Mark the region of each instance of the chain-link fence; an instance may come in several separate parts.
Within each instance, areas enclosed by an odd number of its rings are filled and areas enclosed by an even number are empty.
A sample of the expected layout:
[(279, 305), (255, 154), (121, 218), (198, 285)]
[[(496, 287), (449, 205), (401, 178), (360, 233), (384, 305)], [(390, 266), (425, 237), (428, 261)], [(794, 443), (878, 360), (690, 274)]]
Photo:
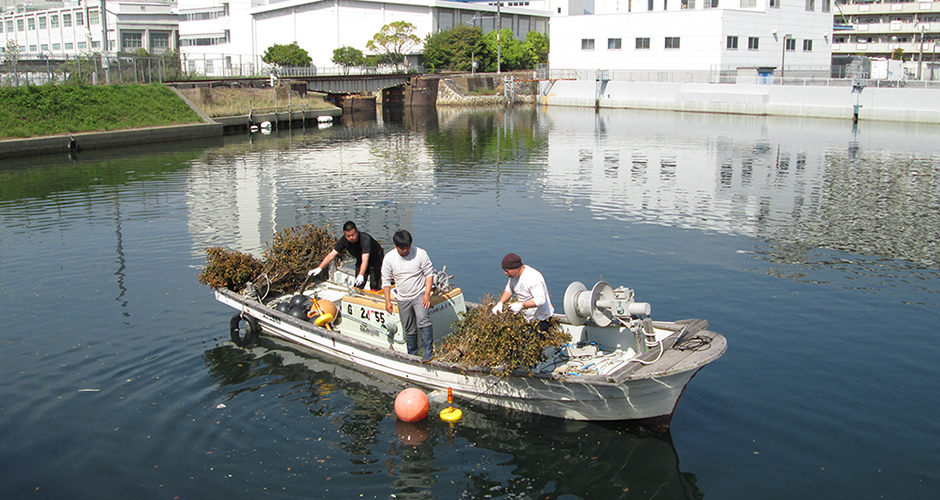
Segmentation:
[(0, 86), (14, 86), (71, 83), (98, 84), (145, 83), (161, 83), (165, 81), (182, 79), (188, 76), (182, 72), (178, 54), (170, 54), (147, 56), (113, 56), (103, 57), (99, 54), (90, 54), (86, 56), (72, 56), (36, 58), (18, 58), (7, 54), (0, 66)]

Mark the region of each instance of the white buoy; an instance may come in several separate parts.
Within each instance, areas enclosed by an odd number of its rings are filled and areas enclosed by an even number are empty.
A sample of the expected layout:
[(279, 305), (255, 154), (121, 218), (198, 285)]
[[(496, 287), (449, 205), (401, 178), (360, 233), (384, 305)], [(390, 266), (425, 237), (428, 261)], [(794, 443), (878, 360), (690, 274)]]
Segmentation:
[(261, 128), (270, 130), (272, 127), (272, 125), (270, 121), (263, 121), (260, 125)]
[(318, 116), (317, 120), (321, 123), (329, 122), (333, 122), (333, 117), (328, 115), (324, 115), (322, 116)]

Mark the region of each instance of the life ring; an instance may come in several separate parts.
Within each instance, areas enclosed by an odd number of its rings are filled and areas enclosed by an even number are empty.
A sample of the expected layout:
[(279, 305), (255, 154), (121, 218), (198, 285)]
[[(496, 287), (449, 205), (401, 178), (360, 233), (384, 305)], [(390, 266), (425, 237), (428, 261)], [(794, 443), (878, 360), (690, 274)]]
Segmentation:
[[(260, 332), (260, 328), (256, 319), (249, 315), (244, 313), (238, 313), (231, 318), (230, 323), (230, 334), (232, 342), (241, 347), (247, 346), (253, 343), (257, 338)], [(247, 325), (247, 329), (242, 335), (240, 324), (243, 319)]]

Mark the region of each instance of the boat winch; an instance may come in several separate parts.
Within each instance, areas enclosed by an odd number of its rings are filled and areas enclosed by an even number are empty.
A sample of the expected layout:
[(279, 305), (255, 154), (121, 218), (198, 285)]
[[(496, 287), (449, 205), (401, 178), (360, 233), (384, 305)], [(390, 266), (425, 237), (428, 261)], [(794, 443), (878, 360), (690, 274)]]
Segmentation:
[(614, 289), (607, 283), (599, 280), (590, 291), (580, 282), (572, 282), (567, 288), (564, 298), (564, 310), (567, 322), (573, 325), (582, 325), (590, 318), (597, 326), (604, 327), (608, 326), (615, 320), (627, 327), (635, 317), (650, 316), (651, 306), (646, 302), (635, 302), (634, 297), (634, 290), (624, 287)]

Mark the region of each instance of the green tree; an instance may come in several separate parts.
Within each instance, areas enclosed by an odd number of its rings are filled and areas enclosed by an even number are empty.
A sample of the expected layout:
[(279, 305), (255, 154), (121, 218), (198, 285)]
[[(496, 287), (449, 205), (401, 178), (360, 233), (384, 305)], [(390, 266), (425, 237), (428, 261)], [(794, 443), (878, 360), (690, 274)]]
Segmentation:
[(373, 39), (367, 42), (366, 46), (369, 50), (380, 51), (387, 55), (392, 62), (397, 67), (403, 62), (406, 52), (421, 45), (421, 39), (413, 33), (417, 28), (411, 23), (404, 21), (396, 21), (382, 27), (380, 31), (374, 35)]
[(540, 33), (535, 31), (529, 31), (526, 36), (526, 40), (524, 43), (533, 54), (534, 62), (537, 63), (546, 63), (548, 60), (550, 46), (548, 38)]
[(363, 54), (360, 50), (350, 46), (344, 46), (338, 48), (333, 51), (332, 62), (343, 67), (344, 68), (344, 72), (348, 74), (350, 67), (361, 66), (366, 62)]
[(497, 54), (501, 53), (501, 70), (508, 71), (519, 69), (534, 68), (534, 54), (527, 50), (523, 43), (514, 37), (512, 31), (507, 28), (500, 30), (499, 44), (501, 48), (497, 47), (497, 38), (495, 30), (488, 33), (484, 36), (484, 42), (488, 49), (493, 55), (491, 65), (487, 65), (487, 71), (496, 71), (496, 58)]
[(892, 51), (891, 55), (891, 59), (896, 60), (904, 61), (904, 51), (902, 48), (898, 47)]
[(263, 62), (280, 66), (293, 66), (298, 67), (309, 66), (312, 60), (307, 51), (299, 47), (296, 41), (287, 45), (274, 44), (267, 49), (262, 57)]
[(427, 67), (434, 70), (448, 69), (458, 71), (470, 71), (472, 59), (479, 61), (486, 58), (482, 30), (477, 27), (472, 27), (464, 24), (448, 30), (444, 30), (427, 36), (424, 45), (424, 62)]

